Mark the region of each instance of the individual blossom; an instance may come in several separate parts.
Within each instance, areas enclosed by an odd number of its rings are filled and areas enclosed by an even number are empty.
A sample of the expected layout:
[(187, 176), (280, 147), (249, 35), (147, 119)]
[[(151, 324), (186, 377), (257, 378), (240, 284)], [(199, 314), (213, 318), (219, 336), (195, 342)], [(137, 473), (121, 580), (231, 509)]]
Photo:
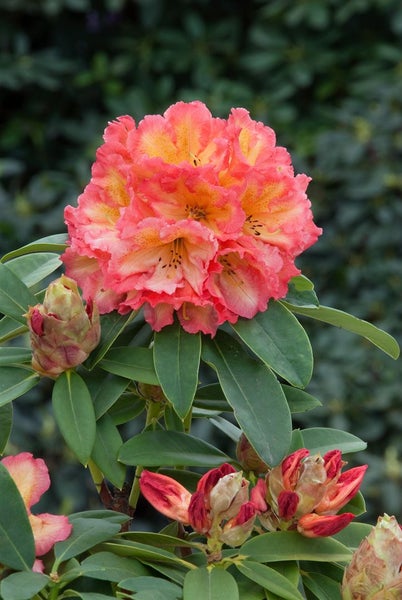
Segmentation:
[[(16, 485), (25, 505), (32, 530), (34, 539), (36, 557), (40, 557), (49, 552), (56, 542), (65, 540), (71, 534), (72, 526), (67, 517), (47, 513), (37, 514), (32, 514), (31, 507), (37, 503), (50, 486), (50, 480), (47, 466), (43, 460), (34, 458), (31, 453), (25, 452), (12, 456), (7, 456), (0, 461), (8, 471)], [(34, 571), (43, 572), (43, 564), (40, 559), (36, 559), (33, 567)]]
[(402, 529), (394, 516), (385, 515), (379, 518), (376, 525), (362, 542), (354, 553), (350, 563), (345, 571), (342, 586), (342, 600), (398, 600), (402, 598)]
[(279, 465), (268, 471), (265, 479), (259, 479), (251, 494), (251, 499), (258, 508), (260, 521), (263, 527), (271, 531), (280, 530), (297, 530), (306, 537), (316, 537), (333, 535), (348, 525), (354, 517), (353, 513), (346, 512), (337, 514), (355, 495), (359, 490), (367, 465), (360, 466), (341, 472), (346, 463), (342, 460), (340, 450), (329, 451), (322, 458), (319, 454), (311, 455), (307, 449), (302, 448), (287, 456)]
[(249, 482), (229, 464), (225, 463), (221, 467), (210, 470), (201, 477), (193, 495), (175, 480), (165, 475), (144, 470), (141, 475), (140, 484), (141, 491), (145, 498), (161, 513), (186, 525), (190, 525), (195, 531), (207, 537), (208, 553), (215, 559), (220, 556), (220, 549), (224, 543), (233, 547), (241, 545), (250, 535), (254, 525), (257, 511), (254, 503), (249, 500), (248, 488)]
[(63, 372), (80, 364), (86, 359), (99, 342), (100, 336), (100, 329), (99, 314), (95, 304), (90, 300), (84, 305), (75, 281), (63, 275), (51, 283), (46, 291), (43, 303), (29, 308), (26, 315), (30, 333), (31, 344), (33, 352), (32, 365), (35, 370), (42, 375), (54, 378)]
[(276, 145), (275, 132), (269, 127), (253, 120), (244, 108), (234, 108), (227, 119), (213, 117), (202, 101), (175, 103), (161, 115), (148, 115), (137, 124), (129, 115), (121, 117), (109, 124), (104, 133), (104, 144), (98, 149), (90, 181), (78, 199), (78, 205), (65, 207), (65, 218), (69, 237), (68, 248), (62, 257), (68, 275), (77, 281), (86, 300), (96, 302), (102, 314), (115, 310), (123, 314), (143, 307), (145, 320), (157, 331), (172, 323), (176, 315), (183, 328), (190, 333), (202, 332), (213, 335), (223, 322), (235, 323), (239, 317), (251, 318), (258, 312), (266, 310), (270, 300), (285, 297), (291, 277), (301, 273), (295, 265), (295, 258), (317, 241), (321, 231), (314, 223), (307, 191), (309, 179), (306, 175), (295, 175), (288, 150)]

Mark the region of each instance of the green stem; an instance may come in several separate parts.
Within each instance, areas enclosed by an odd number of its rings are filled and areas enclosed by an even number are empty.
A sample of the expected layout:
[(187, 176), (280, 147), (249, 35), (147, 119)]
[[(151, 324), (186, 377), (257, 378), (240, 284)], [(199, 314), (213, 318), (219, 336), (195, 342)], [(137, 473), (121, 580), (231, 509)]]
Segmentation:
[(101, 488), (104, 477), (103, 474), (97, 466), (93, 461), (92, 459), (89, 459), (88, 464), (88, 468), (98, 494), (101, 492)]

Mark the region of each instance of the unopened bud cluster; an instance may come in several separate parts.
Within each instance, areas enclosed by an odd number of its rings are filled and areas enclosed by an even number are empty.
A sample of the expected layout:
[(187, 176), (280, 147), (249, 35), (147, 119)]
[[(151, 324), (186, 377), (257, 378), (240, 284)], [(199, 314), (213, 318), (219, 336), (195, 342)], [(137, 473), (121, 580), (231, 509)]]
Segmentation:
[(84, 304), (75, 281), (65, 276), (61, 276), (50, 284), (46, 291), (43, 303), (29, 308), (26, 314), (33, 353), (32, 360), (32, 367), (42, 375), (54, 378), (58, 377), (61, 373), (82, 363), (99, 342), (100, 336), (100, 324), (98, 311), (95, 305), (91, 302)]

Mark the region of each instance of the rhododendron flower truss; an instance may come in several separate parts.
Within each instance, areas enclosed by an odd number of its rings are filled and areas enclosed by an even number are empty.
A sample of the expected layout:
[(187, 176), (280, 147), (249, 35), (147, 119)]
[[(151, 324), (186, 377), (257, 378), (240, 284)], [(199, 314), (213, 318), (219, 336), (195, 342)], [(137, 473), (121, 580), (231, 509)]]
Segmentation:
[[(4, 457), (1, 461), (13, 479), (18, 489), (26, 507), (33, 534), (35, 545), (35, 555), (40, 557), (49, 552), (56, 542), (65, 540), (71, 534), (72, 526), (67, 517), (44, 513), (36, 515), (31, 513), (31, 507), (37, 503), (50, 486), (50, 480), (47, 467), (43, 459), (35, 459), (31, 453), (24, 452), (17, 455)], [(37, 559), (34, 564), (34, 571), (43, 571), (43, 562)]]
[(78, 282), (86, 299), (95, 300), (101, 313), (117, 310), (123, 313), (143, 307), (145, 317), (153, 329), (158, 330), (172, 322), (176, 312), (184, 329), (192, 333), (199, 331), (214, 335), (218, 326), (226, 321), (234, 323), (239, 317), (252, 318), (257, 312), (266, 310), (269, 300), (286, 296), (289, 279), (300, 272), (294, 263), (296, 257), (316, 241), (322, 231), (314, 224), (306, 189), (310, 178), (304, 175), (295, 176), (287, 149), (277, 146), (273, 130), (262, 123), (252, 120), (245, 109), (232, 109), (228, 119), (214, 118), (202, 102), (176, 103), (162, 115), (148, 115), (137, 125), (130, 116), (120, 117), (106, 127), (103, 144), (98, 150), (91, 180), (79, 198), (77, 207), (68, 206), (64, 212), (69, 236), (69, 246), (63, 257), (67, 274)]
[(140, 484), (141, 491), (144, 496), (156, 509), (169, 518), (177, 520), (185, 525), (189, 525), (198, 533), (206, 536), (209, 553), (213, 555), (215, 559), (219, 557), (221, 546), (225, 543), (233, 547), (239, 546), (248, 538), (252, 531), (257, 512), (255, 504), (249, 500), (248, 495), (249, 482), (229, 464), (225, 463), (221, 467), (210, 470), (202, 476), (197, 485), (196, 491), (192, 494), (174, 479), (164, 475), (144, 470), (141, 475)]
[(357, 493), (362, 482), (367, 465), (352, 468), (342, 473), (342, 468), (346, 464), (342, 459), (340, 450), (329, 451), (322, 458), (319, 454), (311, 456), (307, 449), (302, 448), (287, 456), (280, 464), (269, 471), (264, 479), (259, 479), (251, 494), (251, 499), (258, 509), (260, 524), (269, 531), (297, 529), (305, 537), (317, 537), (334, 535), (349, 524), (354, 517), (353, 513), (345, 512), (337, 514)]

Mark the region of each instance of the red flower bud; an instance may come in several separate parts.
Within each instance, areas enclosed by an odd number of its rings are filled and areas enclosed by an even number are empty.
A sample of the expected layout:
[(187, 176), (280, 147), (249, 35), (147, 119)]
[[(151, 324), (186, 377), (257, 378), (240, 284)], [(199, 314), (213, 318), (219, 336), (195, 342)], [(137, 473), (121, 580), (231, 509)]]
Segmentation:
[(191, 498), (191, 493), (175, 480), (165, 475), (144, 470), (141, 475), (140, 482), (140, 489), (145, 498), (160, 512), (169, 518), (185, 523), (189, 523), (189, 519), (188, 510)]
[(297, 525), (297, 530), (306, 537), (322, 537), (334, 535), (346, 527), (351, 522), (355, 515), (352, 513), (343, 513), (339, 515), (320, 515), (313, 513), (309, 513), (300, 518)]

